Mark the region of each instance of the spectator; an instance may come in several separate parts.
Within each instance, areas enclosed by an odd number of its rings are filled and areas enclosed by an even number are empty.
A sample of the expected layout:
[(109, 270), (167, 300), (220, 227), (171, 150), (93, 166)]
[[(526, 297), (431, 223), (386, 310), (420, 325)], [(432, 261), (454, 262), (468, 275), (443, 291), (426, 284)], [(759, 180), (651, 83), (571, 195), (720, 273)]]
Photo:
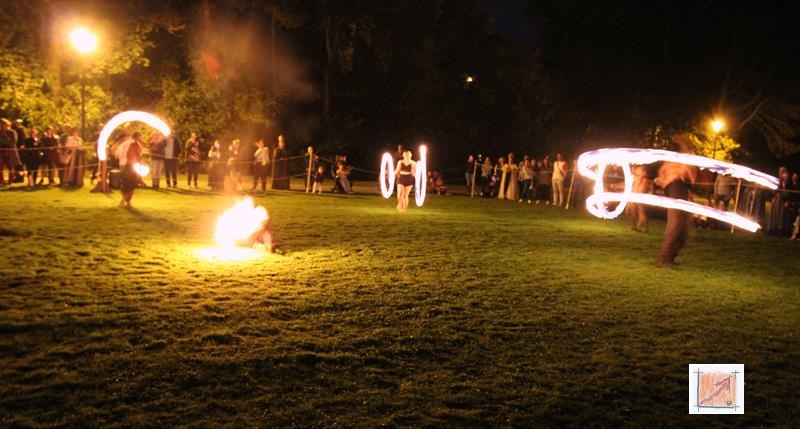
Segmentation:
[(534, 175), (533, 168), (531, 164), (531, 160), (525, 155), (519, 169), (519, 178), (521, 181), (520, 194), (518, 202), (522, 202), (527, 199), (527, 203), (530, 204), (532, 200), (533, 188), (532, 182)]
[(274, 150), (272, 159), (273, 165), (272, 189), (277, 190), (290, 190), (290, 178), (288, 166), (287, 154), (285, 146), (285, 140), (283, 135), (278, 135), (278, 143)]
[(788, 196), (788, 203), (787, 207), (788, 215), (788, 222), (792, 222), (790, 228), (792, 232), (791, 239), (797, 239), (798, 220), (800, 217), (799, 211), (800, 207), (800, 178), (797, 173), (793, 173), (787, 186)]
[[(46, 131), (45, 135), (42, 139), (43, 157), (43, 164), (48, 180), (48, 185), (52, 185), (55, 184), (54, 178), (54, 174), (58, 175), (59, 166), (58, 147), (59, 145), (58, 140), (55, 134), (55, 129), (53, 126), (49, 126)], [(43, 173), (42, 180), (45, 178)]]
[[(0, 132), (0, 185), (6, 183), (10, 185), (14, 183), (16, 166), (21, 163), (17, 147), (17, 133), (11, 127), (11, 122), (3, 117)], [(7, 182), (3, 180), (4, 172), (5, 168), (9, 170), (9, 178)]]
[(788, 217), (789, 195), (787, 187), (789, 183), (788, 169), (782, 165), (778, 171), (779, 184), (772, 198), (769, 218), (766, 230), (766, 234), (781, 235), (788, 235), (788, 227), (789, 221)]
[(84, 175), (84, 158), (85, 152), (82, 146), (83, 142), (79, 134), (80, 131), (77, 127), (72, 129), (71, 135), (67, 137), (64, 148), (66, 161), (64, 170), (63, 183), (73, 187), (79, 187), (83, 185)]
[(728, 211), (730, 202), (733, 198), (735, 192), (734, 179), (729, 176), (722, 174), (717, 174), (714, 184), (714, 192), (716, 203), (716, 208), (724, 211)]
[(38, 133), (35, 129), (30, 131), (30, 136), (26, 138), (21, 156), (25, 166), (28, 187), (33, 187), (37, 181), (39, 166), (40, 166), (43, 155), (41, 151), (41, 142), (38, 136)]
[(239, 139), (234, 139), (228, 149), (228, 158), (226, 164), (226, 169), (227, 171), (225, 188), (226, 192), (242, 192), (241, 183), (241, 145)]
[(540, 204), (540, 201), (545, 201), (545, 204), (550, 204), (550, 191), (552, 187), (552, 181), (553, 169), (549, 156), (545, 156), (536, 169), (537, 181), (536, 204)]
[(174, 132), (164, 138), (164, 168), (168, 187), (177, 187), (177, 172), (181, 149), (180, 143), (175, 136)]
[(506, 200), (517, 201), (519, 194), (518, 184), (519, 168), (515, 161), (515, 156), (513, 153), (509, 153), (508, 156), (507, 173), (508, 171), (507, 182), (507, 187), (505, 196)]
[(215, 140), (208, 152), (209, 167), (208, 184), (211, 189), (215, 191), (224, 188), (225, 168), (221, 160), (221, 146), (219, 140)]
[(187, 166), (187, 188), (191, 188), (192, 183), (194, 183), (194, 188), (198, 190), (198, 174), (201, 161), (200, 154), (200, 141), (196, 133), (192, 133), (185, 147)]
[(313, 179), (312, 193), (319, 192), (321, 195), (323, 192), (322, 187), (323, 185), (325, 169), (322, 165), (318, 165), (317, 170), (313, 174), (312, 181)]
[(434, 170), (433, 175), (433, 181), (432, 188), (436, 193), (438, 195), (448, 195), (447, 187), (444, 181), (443, 176), (440, 172)]
[(553, 204), (560, 207), (565, 203), (567, 197), (565, 193), (565, 179), (566, 179), (569, 166), (562, 153), (558, 152), (556, 161), (553, 166), (552, 181)]
[(150, 173), (152, 181), (152, 186), (155, 190), (160, 188), (160, 180), (164, 167), (164, 158), (165, 142), (162, 135), (156, 132), (154, 132), (151, 136), (148, 146), (151, 156), (150, 169)]
[(269, 148), (265, 146), (264, 140), (258, 140), (256, 143), (257, 148), (254, 154), (254, 179), (252, 187), (252, 190), (256, 190), (259, 180), (261, 181), (261, 187), (262, 191), (266, 191), (266, 181), (270, 165)]
[(491, 182), (492, 173), (494, 169), (494, 167), (490, 157), (486, 156), (481, 166), (481, 196), (490, 195), (487, 189)]
[[(626, 210), (632, 230), (640, 232), (646, 232), (648, 222), (647, 209), (645, 205), (640, 203), (628, 203)], [(632, 187), (632, 192), (645, 194), (649, 194), (653, 193), (653, 183), (647, 176), (647, 170), (645, 166), (639, 165), (633, 167), (633, 171), (634, 177)]]
[(497, 199), (505, 199), (505, 196), (507, 181), (508, 166), (506, 165), (506, 161), (504, 157), (500, 157), (497, 164), (495, 165), (494, 174), (497, 178), (497, 189), (495, 189)]
[(473, 180), (477, 165), (476, 164), (474, 156), (471, 153), (468, 157), (465, 168), (466, 190), (466, 195), (473, 195), (473, 187), (474, 185)]
[(347, 157), (344, 155), (339, 158), (335, 175), (336, 175), (336, 181), (338, 185), (342, 191), (348, 194), (352, 194), (353, 193), (349, 179), (349, 175), (351, 171), (351, 167), (347, 165)]

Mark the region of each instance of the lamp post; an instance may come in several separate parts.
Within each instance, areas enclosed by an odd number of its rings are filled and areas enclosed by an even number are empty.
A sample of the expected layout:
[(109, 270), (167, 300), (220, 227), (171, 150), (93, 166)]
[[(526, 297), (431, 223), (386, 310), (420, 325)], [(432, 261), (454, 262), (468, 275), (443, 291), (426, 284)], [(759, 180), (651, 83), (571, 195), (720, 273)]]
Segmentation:
[[(73, 46), (80, 54), (85, 55), (94, 52), (97, 46), (98, 40), (96, 35), (84, 27), (78, 27), (71, 32), (69, 36)], [(81, 138), (85, 140), (85, 74), (83, 68), (80, 74), (81, 113)]]
[(712, 157), (715, 160), (716, 154), (718, 135), (722, 130), (725, 126), (725, 122), (720, 119), (715, 119), (710, 122), (710, 127), (714, 134), (714, 145)]

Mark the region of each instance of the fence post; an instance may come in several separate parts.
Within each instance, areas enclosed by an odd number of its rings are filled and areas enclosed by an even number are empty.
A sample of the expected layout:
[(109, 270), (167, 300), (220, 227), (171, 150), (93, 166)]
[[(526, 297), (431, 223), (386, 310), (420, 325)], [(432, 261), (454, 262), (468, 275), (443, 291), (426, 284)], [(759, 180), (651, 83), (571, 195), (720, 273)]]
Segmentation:
[(307, 171), (306, 193), (310, 192), (311, 190), (311, 182), (312, 166), (314, 154), (313, 153), (313, 148), (312, 146), (308, 146), (307, 151), (309, 157), (309, 161)]
[[(739, 178), (738, 182), (735, 201), (734, 206), (734, 212), (737, 212), (738, 210), (739, 201), (742, 182), (741, 178), (740, 180)], [(734, 232), (735, 227), (732, 223), (731, 226), (731, 234), (735, 233)]]

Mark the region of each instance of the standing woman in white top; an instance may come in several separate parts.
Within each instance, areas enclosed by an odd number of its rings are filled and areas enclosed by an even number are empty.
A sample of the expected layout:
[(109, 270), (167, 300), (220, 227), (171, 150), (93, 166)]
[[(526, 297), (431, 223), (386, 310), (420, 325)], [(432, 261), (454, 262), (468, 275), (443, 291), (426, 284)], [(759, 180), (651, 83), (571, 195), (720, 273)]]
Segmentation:
[(508, 153), (508, 162), (507, 167), (508, 175), (507, 179), (508, 187), (507, 186), (505, 197), (507, 200), (516, 201), (518, 197), (518, 178), (519, 168), (515, 161), (513, 153)]
[(566, 199), (565, 190), (565, 181), (569, 167), (562, 153), (558, 152), (553, 168), (552, 181), (553, 205), (562, 206)]
[(416, 169), (416, 162), (411, 159), (412, 153), (406, 149), (402, 154), (403, 158), (398, 161), (395, 171), (395, 174), (398, 179), (397, 204), (396, 208), (400, 212), (406, 211), (409, 203), (409, 195), (415, 183)]
[(508, 169), (504, 158), (500, 157), (497, 164), (495, 166), (495, 176), (499, 177), (499, 182), (497, 190), (496, 188), (497, 195), (497, 199), (505, 199), (505, 195), (507, 175)]
[(256, 189), (260, 179), (262, 191), (266, 192), (266, 179), (268, 174), (270, 163), (270, 159), (269, 148), (265, 146), (264, 140), (258, 140), (256, 143), (257, 148), (254, 154), (254, 182), (253, 180), (252, 190)]

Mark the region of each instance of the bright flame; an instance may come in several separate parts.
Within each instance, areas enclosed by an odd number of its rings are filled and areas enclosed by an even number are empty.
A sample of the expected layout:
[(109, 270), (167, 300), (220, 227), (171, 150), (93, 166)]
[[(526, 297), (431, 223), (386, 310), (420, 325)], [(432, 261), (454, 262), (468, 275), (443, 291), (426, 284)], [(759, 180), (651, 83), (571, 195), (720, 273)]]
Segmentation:
[(421, 145), (419, 149), (419, 159), (416, 164), (415, 185), (415, 201), (417, 206), (421, 207), (424, 202), (426, 193), (427, 175), (427, 166), (426, 161), (427, 153), (427, 149), (425, 145)]
[(393, 163), (393, 159), (390, 153), (384, 153), (382, 158), (379, 176), (380, 187), (383, 197), (387, 199), (391, 197), (394, 191), (395, 182), (396, 178)]
[(261, 228), (264, 222), (268, 220), (268, 214), (265, 208), (261, 206), (255, 207), (252, 198), (247, 197), (235, 205), (221, 216), (218, 221), (215, 235), (215, 239), (223, 248), (233, 248), (239, 241), (246, 240)]
[(143, 164), (137, 163), (136, 162), (133, 166), (134, 171), (140, 176), (143, 177), (147, 175), (150, 171), (149, 166)]
[(80, 52), (86, 54), (94, 51), (98, 43), (98, 37), (95, 35), (85, 27), (80, 27), (73, 30), (69, 35), (72, 45)]
[[(641, 165), (664, 161), (687, 164), (756, 183), (771, 189), (777, 189), (779, 179), (746, 167), (700, 156), (655, 149), (619, 148), (615, 149), (602, 149), (584, 153), (577, 160), (579, 173), (595, 181), (594, 194), (587, 198), (587, 211), (600, 218), (612, 219), (618, 216), (629, 202), (639, 203), (681, 210), (730, 223), (740, 228), (753, 232), (760, 228), (758, 224), (737, 214), (716, 209), (684, 200), (632, 192), (633, 178), (629, 164)], [(611, 164), (622, 166), (625, 181), (623, 193), (604, 192), (603, 177), (605, 169)], [(609, 212), (605, 206), (609, 202), (620, 202), (615, 211)]]
[(113, 130), (124, 123), (133, 121), (142, 122), (156, 129), (165, 136), (169, 136), (171, 132), (169, 126), (161, 119), (149, 113), (138, 111), (127, 111), (118, 114), (106, 123), (101, 132), (99, 137), (97, 150), (98, 160), (103, 161), (107, 160), (107, 142)]

